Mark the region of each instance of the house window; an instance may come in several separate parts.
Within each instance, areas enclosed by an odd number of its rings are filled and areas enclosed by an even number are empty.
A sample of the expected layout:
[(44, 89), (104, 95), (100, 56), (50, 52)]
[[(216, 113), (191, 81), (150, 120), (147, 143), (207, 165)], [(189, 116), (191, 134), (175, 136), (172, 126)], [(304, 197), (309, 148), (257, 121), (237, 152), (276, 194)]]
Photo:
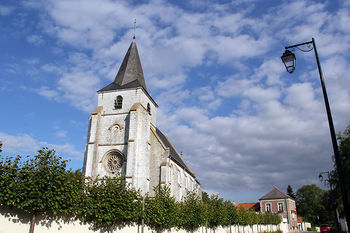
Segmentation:
[(151, 113), (151, 108), (149, 102), (147, 105), (147, 111), (150, 115)]
[(278, 203), (278, 212), (283, 212), (283, 203)]
[(122, 107), (123, 97), (119, 95), (115, 100), (115, 101), (114, 105), (115, 109), (121, 109)]
[(269, 203), (267, 204), (265, 204), (265, 211), (267, 212), (271, 212), (271, 204)]

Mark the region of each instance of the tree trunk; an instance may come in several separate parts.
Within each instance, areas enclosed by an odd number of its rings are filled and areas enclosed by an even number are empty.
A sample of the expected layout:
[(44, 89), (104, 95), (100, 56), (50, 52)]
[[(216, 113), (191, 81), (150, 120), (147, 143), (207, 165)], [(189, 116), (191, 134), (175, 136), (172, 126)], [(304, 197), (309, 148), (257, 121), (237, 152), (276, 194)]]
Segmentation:
[(33, 212), (31, 220), (30, 225), (29, 233), (34, 233), (34, 228), (35, 224), (36, 214), (34, 213)]

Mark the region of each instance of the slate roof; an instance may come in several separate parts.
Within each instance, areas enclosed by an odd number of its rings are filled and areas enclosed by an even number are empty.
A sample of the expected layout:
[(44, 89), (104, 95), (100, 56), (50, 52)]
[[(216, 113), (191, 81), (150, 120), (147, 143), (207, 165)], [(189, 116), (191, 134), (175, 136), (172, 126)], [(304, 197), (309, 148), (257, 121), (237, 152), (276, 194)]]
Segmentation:
[(195, 177), (195, 174), (190, 170), (188, 166), (183, 159), (178, 153), (171, 142), (169, 141), (168, 137), (163, 134), (157, 127), (156, 129), (156, 133), (157, 135), (165, 146), (169, 148), (170, 151), (169, 151), (171, 159), (175, 161), (177, 164), (183, 168), (188, 172), (194, 177)]
[(273, 189), (259, 199), (260, 200), (264, 200), (279, 199), (283, 199), (292, 198), (286, 194), (276, 187), (273, 188)]
[(108, 85), (99, 91), (107, 91), (112, 90), (132, 88), (141, 87), (147, 92), (147, 90), (141, 63), (136, 44), (135, 40), (133, 40), (130, 45), (117, 74), (115, 78), (114, 82)]

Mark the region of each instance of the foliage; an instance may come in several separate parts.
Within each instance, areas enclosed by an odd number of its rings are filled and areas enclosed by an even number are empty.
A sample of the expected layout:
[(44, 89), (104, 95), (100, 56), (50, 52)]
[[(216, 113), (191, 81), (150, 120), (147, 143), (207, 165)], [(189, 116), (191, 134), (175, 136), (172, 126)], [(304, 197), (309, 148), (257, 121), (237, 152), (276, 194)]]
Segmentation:
[(210, 198), (207, 192), (203, 191), (202, 192), (202, 202), (205, 203), (209, 203), (210, 202)]
[(322, 223), (327, 223), (334, 226), (332, 229), (337, 229), (336, 233), (337, 232), (339, 231), (338, 228), (338, 223), (336, 211), (336, 192), (333, 190), (326, 190), (322, 198), (322, 202), (327, 212), (328, 218), (326, 222), (323, 221)]
[(287, 191), (287, 195), (294, 199), (295, 201), (296, 197), (296, 196), (294, 192), (292, 187), (289, 185), (288, 184)]
[(238, 225), (242, 225), (243, 226), (248, 225), (248, 218), (247, 220), (248, 216), (247, 218), (248, 213), (247, 213), (248, 211), (244, 208), (240, 208), (238, 211), (237, 223)]
[(350, 193), (350, 125), (348, 125), (346, 129), (345, 129), (343, 133), (339, 133), (338, 135), (339, 145), (339, 150), (340, 158), (343, 170), (344, 178), (346, 182), (345, 183), (346, 188), (348, 193)]
[(225, 225), (225, 217), (224, 212), (225, 214), (223, 200), (221, 197), (220, 199), (218, 195), (211, 195), (209, 199), (209, 202), (204, 204), (206, 219), (206, 226), (212, 229), (214, 229), (221, 225)]
[(328, 222), (328, 215), (325, 207), (323, 201), (323, 196), (325, 195), (325, 191), (320, 188), (314, 184), (311, 185), (305, 185), (300, 188), (296, 194), (296, 200), (298, 212), (303, 218), (304, 220), (310, 222), (313, 226), (314, 224), (318, 225), (322, 222)]
[(152, 228), (156, 230), (161, 232), (172, 227), (176, 227), (179, 220), (179, 209), (174, 197), (171, 196), (169, 187), (163, 186), (158, 186), (154, 188), (155, 196), (153, 197), (146, 195), (145, 200), (145, 223)]
[(74, 201), (80, 193), (82, 173), (78, 172), (66, 171), (66, 164), (67, 160), (62, 160), (62, 158), (56, 155), (55, 151), (44, 148), (39, 150), (37, 155), (32, 159), (26, 158), (23, 162), (21, 155), (14, 158), (6, 158), (0, 161), (0, 188), (2, 191), (0, 194), (0, 202), (11, 207), (15, 207), (30, 213), (35, 214), (42, 212), (51, 212), (54, 214), (65, 214), (74, 212)]
[(259, 224), (266, 225), (277, 225), (281, 223), (282, 219), (280, 215), (271, 213), (260, 213), (262, 212), (256, 213), (257, 212), (251, 210), (249, 211), (243, 208), (238, 209), (237, 224), (240, 225), (244, 225), (242, 226), (249, 225)]
[(205, 226), (214, 229), (220, 226), (264, 224), (280, 224), (281, 218), (276, 214), (269, 214), (257, 213), (243, 209), (239, 210), (229, 201), (225, 201), (216, 194), (209, 197), (204, 194), (202, 201), (194, 192), (189, 192), (182, 202), (176, 202), (175, 198), (171, 196), (169, 187), (155, 187), (155, 197), (146, 196), (142, 198), (139, 192), (125, 184), (124, 177), (119, 175), (113, 178), (85, 179), (80, 171), (65, 170), (67, 161), (56, 155), (55, 151), (43, 147), (34, 158), (18, 156), (14, 158), (6, 157), (0, 159), (0, 205), (17, 208), (25, 211), (32, 215), (30, 232), (34, 231), (35, 216), (41, 213), (45, 216), (69, 218), (74, 217), (84, 223), (88, 223), (96, 230), (100, 229), (110, 231), (118, 227), (130, 224), (139, 223), (143, 220), (150, 227), (160, 232), (173, 227), (181, 228), (190, 232), (195, 230), (201, 226)]
[(184, 201), (179, 203), (180, 209), (180, 216), (179, 214), (181, 228), (186, 230), (192, 232), (201, 226), (203, 226), (205, 222), (204, 207), (204, 206), (201, 200), (195, 192), (189, 192), (185, 198)]
[[(347, 192), (349, 196), (350, 190), (350, 125), (348, 125), (344, 132), (341, 132), (337, 135), (339, 144), (339, 154), (340, 160), (342, 167), (344, 178), (345, 187), (347, 191)], [(333, 194), (337, 201), (337, 206), (339, 206), (341, 211), (343, 211), (343, 207), (341, 197), (341, 193), (339, 183), (338, 173), (337, 172), (336, 166), (334, 163), (334, 169), (335, 170), (331, 171), (331, 175), (329, 180), (331, 186), (332, 184), (335, 188), (335, 193)], [(350, 200), (347, 201), (350, 202)]]
[(30, 228), (30, 232), (34, 232), (35, 221), (36, 215), (41, 214), (50, 215), (50, 214), (67, 216), (74, 213), (77, 209), (75, 204), (82, 191), (82, 174), (78, 170), (77, 172), (67, 171), (66, 166), (67, 161), (56, 155), (56, 151), (46, 148), (39, 150), (37, 155), (31, 159), (28, 156), (24, 161), (20, 155), (15, 158), (5, 158), (0, 161), (0, 195), (0, 203), (10, 207), (14, 207), (29, 213), (32, 215)]
[(225, 221), (223, 222), (223, 226), (228, 226), (237, 224), (238, 218), (238, 212), (236, 207), (229, 201), (225, 201), (224, 204), (224, 209)]
[(263, 224), (268, 225), (268, 224), (277, 225), (281, 223), (282, 221), (281, 216), (277, 214), (267, 213), (266, 213), (263, 218), (264, 218), (263, 220)]
[(108, 177), (92, 179), (88, 179), (86, 183), (84, 192), (80, 199), (79, 206), (78, 219), (85, 223), (90, 223), (95, 229), (102, 228), (109, 230), (113, 230), (113, 228), (122, 226), (136, 222), (141, 218), (140, 214), (142, 210), (142, 204), (140, 195), (137, 191), (125, 185), (124, 178), (119, 175), (112, 178)]

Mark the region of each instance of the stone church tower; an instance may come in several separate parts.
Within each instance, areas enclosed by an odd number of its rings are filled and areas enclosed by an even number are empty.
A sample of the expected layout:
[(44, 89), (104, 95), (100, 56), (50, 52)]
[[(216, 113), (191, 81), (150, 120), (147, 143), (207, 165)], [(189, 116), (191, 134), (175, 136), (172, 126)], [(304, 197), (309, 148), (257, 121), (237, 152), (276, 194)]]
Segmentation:
[(114, 81), (110, 84), (98, 91), (98, 107), (91, 113), (84, 161), (84, 174), (88, 177), (114, 176), (120, 174), (125, 175), (126, 182), (132, 185), (143, 193), (153, 193), (153, 187), (164, 184), (170, 186), (172, 194), (179, 200), (189, 191), (196, 191), (200, 195), (200, 186), (193, 172), (189, 169), (182, 156), (176, 150), (167, 137), (157, 129), (156, 124), (157, 104), (148, 93), (135, 40), (133, 40), (126, 54)]

